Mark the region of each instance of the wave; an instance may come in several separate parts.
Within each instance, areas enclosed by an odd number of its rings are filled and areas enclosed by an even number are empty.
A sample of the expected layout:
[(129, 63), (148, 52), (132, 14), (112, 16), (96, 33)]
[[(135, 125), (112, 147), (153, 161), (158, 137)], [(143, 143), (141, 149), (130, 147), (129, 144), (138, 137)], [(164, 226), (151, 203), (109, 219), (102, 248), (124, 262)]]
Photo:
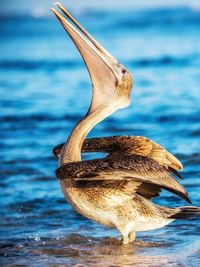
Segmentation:
[(40, 114), (34, 115), (35, 114), (25, 115), (10, 115), (2, 116), (0, 117), (0, 121), (1, 123), (6, 122), (6, 123), (13, 122), (30, 122), (31, 124), (34, 122), (42, 122), (47, 121), (51, 122), (56, 121), (54, 122), (62, 121), (66, 121), (66, 119), (70, 121), (80, 120), (80, 116), (77, 114), (67, 114), (67, 116), (52, 116), (48, 114), (42, 113), (44, 114)]
[(19, 59), (21, 60), (6, 60), (0, 61), (0, 68), (3, 69), (8, 69), (31, 70), (46, 69), (51, 70), (49, 69), (66, 68), (75, 68), (80, 67), (82, 63), (81, 61), (71, 60), (59, 60), (55, 61), (49, 60), (23, 60)]
[[(9, 70), (9, 69), (22, 70), (30, 71), (43, 69), (49, 71), (59, 69), (77, 68), (81, 68), (83, 65), (83, 61), (81, 60), (20, 60), (22, 59), (16, 60), (11, 60), (7, 59), (9, 60), (4, 60), (0, 61), (0, 69), (4, 69)], [(183, 57), (176, 57), (168, 55), (166, 55), (159, 58), (145, 58), (134, 60), (127, 60), (126, 59), (125, 64), (133, 66), (142, 67), (153, 67), (160, 66), (158, 67), (167, 66), (184, 66), (192, 64), (197, 59), (197, 55), (186, 55)]]
[(142, 59), (130, 61), (129, 64), (139, 67), (153, 67), (160, 66), (158, 67), (167, 66), (187, 66), (193, 63), (196, 58), (196, 56), (194, 55), (187, 55), (183, 57), (177, 57), (166, 55), (159, 58), (143, 59)]
[[(147, 26), (159, 22), (174, 24), (179, 23), (200, 23), (199, 9), (192, 6), (191, 7), (182, 5), (178, 6), (173, 6), (163, 7), (155, 6), (150, 8), (148, 7), (142, 6), (142, 8), (126, 8), (126, 7), (118, 9), (112, 9), (107, 6), (106, 9), (96, 8), (83, 8), (78, 10), (76, 9), (72, 10), (72, 13), (79, 17), (88, 18), (92, 17), (97, 18), (97, 17), (107, 19), (107, 18), (116, 19), (116, 17), (120, 23), (120, 20), (122, 24), (128, 22), (128, 25), (135, 24), (135, 23), (139, 26)], [(25, 13), (21, 12), (10, 12), (8, 13), (4, 12), (0, 14), (0, 21), (15, 20), (38, 20), (36, 21), (45, 20), (50, 20), (54, 21), (54, 18), (47, 8), (44, 12), (36, 14), (36, 13), (30, 11)]]
[(185, 7), (179, 8), (162, 8), (148, 9), (140, 11), (126, 12), (128, 13), (124, 16), (119, 16), (118, 21), (117, 21), (115, 26), (117, 27), (124, 28), (131, 28), (135, 27), (140, 28), (148, 28), (153, 26), (160, 27), (167, 27), (174, 26), (183, 24), (190, 25), (196, 25), (200, 24), (200, 16), (198, 10), (196, 10), (189, 8)]

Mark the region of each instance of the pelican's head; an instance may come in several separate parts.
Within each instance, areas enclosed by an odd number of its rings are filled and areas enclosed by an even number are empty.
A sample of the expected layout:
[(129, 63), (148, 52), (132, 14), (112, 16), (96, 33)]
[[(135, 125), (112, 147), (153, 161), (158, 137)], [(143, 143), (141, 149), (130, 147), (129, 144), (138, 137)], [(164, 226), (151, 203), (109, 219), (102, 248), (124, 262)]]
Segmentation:
[(91, 103), (89, 113), (91, 113), (96, 110), (100, 107), (104, 106), (112, 102), (117, 108), (122, 108), (128, 106), (130, 102), (130, 94), (132, 86), (132, 78), (130, 74), (126, 68), (121, 64), (109, 53), (87, 32), (61, 4), (55, 3), (66, 16), (68, 20), (60, 14), (57, 10), (53, 8), (51, 9), (57, 17), (60, 22), (65, 30), (71, 38), (74, 43), (79, 51), (86, 65), (91, 78), (92, 83), (93, 87), (93, 94)]

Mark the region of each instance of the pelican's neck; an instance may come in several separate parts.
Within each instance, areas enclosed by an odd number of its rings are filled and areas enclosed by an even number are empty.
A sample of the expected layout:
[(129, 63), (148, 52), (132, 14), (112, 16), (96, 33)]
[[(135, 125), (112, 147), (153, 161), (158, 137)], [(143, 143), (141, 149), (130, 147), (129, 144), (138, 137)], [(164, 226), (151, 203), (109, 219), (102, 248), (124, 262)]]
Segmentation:
[(70, 162), (81, 161), (81, 151), (82, 145), (86, 137), (92, 128), (97, 124), (117, 110), (117, 102), (111, 101), (109, 105), (101, 106), (103, 107), (99, 108), (91, 113), (89, 111), (88, 113), (75, 127), (66, 142), (62, 150), (60, 158), (60, 165), (62, 165), (65, 163)]

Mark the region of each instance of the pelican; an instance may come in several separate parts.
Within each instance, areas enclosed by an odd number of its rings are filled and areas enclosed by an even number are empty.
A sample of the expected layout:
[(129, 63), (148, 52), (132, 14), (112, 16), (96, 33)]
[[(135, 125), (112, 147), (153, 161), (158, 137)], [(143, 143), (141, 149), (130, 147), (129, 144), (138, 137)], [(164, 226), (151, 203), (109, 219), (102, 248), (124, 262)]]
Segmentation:
[[(57, 146), (53, 151), (59, 160), (59, 166), (56, 172), (56, 176), (60, 180), (61, 188), (67, 200), (77, 212), (90, 219), (106, 226), (116, 228), (121, 234), (123, 244), (127, 244), (135, 240), (136, 232), (157, 229), (162, 227), (177, 219), (190, 217), (200, 213), (200, 208), (188, 206), (174, 208), (164, 207), (154, 204), (151, 200), (159, 195), (163, 189), (180, 196), (191, 204), (187, 192), (177, 179), (182, 177), (179, 173), (183, 168), (179, 160), (160, 145), (145, 137), (139, 136), (119, 136), (85, 139), (94, 126), (119, 109), (127, 107), (130, 103), (130, 95), (133, 82), (132, 77), (128, 70), (100, 45), (75, 19), (61, 4), (56, 3), (61, 12), (54, 8), (51, 9), (78, 49), (88, 70), (92, 84), (92, 99), (88, 112), (74, 128), (65, 143)], [(81, 152), (98, 152), (107, 152), (105, 158), (81, 161)]]

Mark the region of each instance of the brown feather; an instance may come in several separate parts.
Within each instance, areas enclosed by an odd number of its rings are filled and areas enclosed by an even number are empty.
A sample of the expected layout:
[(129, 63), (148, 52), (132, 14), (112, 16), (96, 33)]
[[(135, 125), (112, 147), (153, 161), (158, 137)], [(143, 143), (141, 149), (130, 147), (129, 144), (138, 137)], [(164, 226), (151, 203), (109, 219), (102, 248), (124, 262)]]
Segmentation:
[[(118, 153), (122, 153), (132, 155), (138, 155), (145, 156), (151, 158), (160, 164), (168, 169), (181, 170), (184, 168), (177, 158), (170, 153), (161, 146), (157, 144), (149, 139), (145, 137), (139, 136), (112, 136), (114, 137), (91, 138), (84, 141), (82, 148), (82, 152), (107, 152), (111, 155)], [(58, 156), (61, 152), (61, 150), (64, 144), (62, 144), (54, 148), (53, 152)], [(176, 175), (180, 176), (177, 172)]]
[(156, 196), (160, 194), (161, 189), (165, 189), (187, 200), (187, 193), (181, 184), (173, 177), (172, 177), (170, 172), (165, 168), (152, 159), (143, 156), (137, 155), (119, 155), (116, 157), (85, 161), (80, 162), (68, 163), (60, 167), (56, 172), (57, 177), (62, 180), (69, 179), (80, 181), (93, 181), (95, 180), (102, 181), (101, 186), (104, 186), (103, 181), (110, 181), (114, 184), (118, 181), (124, 181), (123, 190), (128, 193), (132, 185), (133, 188), (132, 193), (137, 193), (147, 198), (151, 198)]

